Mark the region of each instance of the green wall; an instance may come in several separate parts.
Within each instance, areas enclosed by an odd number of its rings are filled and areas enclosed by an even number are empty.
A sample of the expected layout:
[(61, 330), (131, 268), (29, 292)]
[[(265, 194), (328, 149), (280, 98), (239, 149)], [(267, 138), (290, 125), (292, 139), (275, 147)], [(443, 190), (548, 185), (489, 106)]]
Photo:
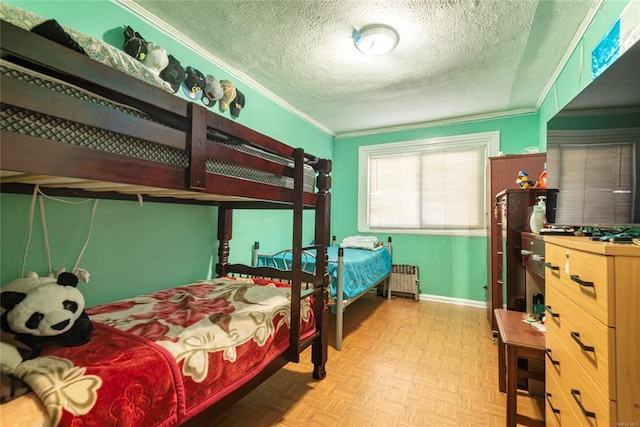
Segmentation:
[[(79, 265), (91, 274), (89, 283), (79, 285), (89, 306), (121, 298), (211, 277), (212, 265), (216, 248), (217, 209), (210, 207), (153, 203), (140, 204), (126, 201), (99, 200), (89, 243)], [(75, 206), (45, 198), (44, 202), (51, 257), (52, 269), (61, 267), (71, 271), (88, 235), (93, 201)], [(1, 276), (3, 285), (20, 276), (29, 223), (31, 196), (2, 193), (0, 197), (0, 230)], [(27, 256), (25, 272), (34, 271), (42, 276), (49, 273), (38, 204), (36, 205), (32, 235)], [(77, 202), (83, 199), (65, 198), (66, 201)]]
[[(101, 200), (98, 207), (92, 238), (81, 264), (91, 273), (90, 283), (81, 287), (89, 306), (146, 292), (210, 277), (212, 266), (217, 260), (216, 220), (218, 211), (216, 207), (152, 203), (146, 203), (141, 207), (135, 202)], [(76, 29), (121, 48), (123, 39), (122, 30), (128, 24), (148, 40), (161, 45), (180, 60), (183, 66), (191, 65), (206, 74), (211, 73), (219, 79), (229, 79), (246, 95), (246, 104), (237, 122), (290, 145), (324, 158), (333, 158), (333, 137), (274, 102), (230, 73), (209, 62), (116, 4), (106, 0), (88, 1), (8, 1), (3, 3), (20, 7), (43, 17), (56, 19), (61, 25)], [(251, 245), (258, 240), (265, 249), (280, 249), (291, 245), (291, 213), (282, 211), (239, 211), (234, 218), (234, 237), (231, 243), (231, 262), (249, 263), (251, 259)], [(71, 269), (86, 237), (84, 225), (88, 224), (90, 208), (85, 205), (72, 207), (47, 199), (46, 210), (53, 264)], [(31, 196), (0, 194), (1, 277), (3, 285), (19, 276), (28, 225), (28, 214)], [(27, 269), (45, 275), (47, 268), (39, 222), (36, 217), (36, 228), (32, 240)], [(304, 212), (304, 241), (313, 240), (314, 219), (311, 212)], [(219, 113), (216, 106), (211, 111)]]
[[(334, 180), (340, 184), (335, 186), (334, 195), (333, 230), (339, 240), (347, 236), (357, 234), (357, 210), (358, 150), (360, 146), (493, 131), (500, 131), (500, 151), (506, 153), (520, 153), (525, 148), (537, 146), (538, 136), (538, 114), (526, 114), (487, 120), (482, 120), (416, 129), (337, 139), (335, 150), (335, 165)], [(430, 235), (393, 234), (393, 263), (418, 265), (420, 269), (420, 292), (427, 294), (485, 302), (485, 287), (487, 280), (487, 239), (483, 237), (469, 237)], [(379, 240), (387, 241), (386, 236), (378, 235)]]

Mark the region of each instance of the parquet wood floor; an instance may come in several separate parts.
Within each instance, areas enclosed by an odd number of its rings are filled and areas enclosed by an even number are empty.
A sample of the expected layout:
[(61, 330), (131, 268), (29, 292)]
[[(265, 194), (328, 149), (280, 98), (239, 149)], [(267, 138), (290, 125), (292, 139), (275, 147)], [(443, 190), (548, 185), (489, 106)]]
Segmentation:
[[(369, 293), (346, 309), (343, 349), (340, 353), (333, 348), (334, 337), (331, 333), (326, 378), (322, 381), (313, 381), (309, 349), (303, 353), (299, 364), (291, 363), (214, 420), (211, 425), (224, 427), (309, 426), (347, 426), (351, 427), (394, 426), (505, 426), (506, 396), (498, 391), (497, 345), (493, 340), (485, 309), (401, 298), (386, 299)], [(519, 412), (541, 418), (544, 411), (538, 400), (518, 396)], [(330, 324), (333, 332), (335, 318), (332, 314)]]

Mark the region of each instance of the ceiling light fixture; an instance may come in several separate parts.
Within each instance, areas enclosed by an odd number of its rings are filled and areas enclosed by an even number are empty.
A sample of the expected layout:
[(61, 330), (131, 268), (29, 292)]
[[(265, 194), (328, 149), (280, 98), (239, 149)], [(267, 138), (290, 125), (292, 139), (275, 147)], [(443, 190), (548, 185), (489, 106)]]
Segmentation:
[(363, 53), (367, 55), (374, 56), (384, 55), (392, 50), (397, 44), (399, 40), (398, 33), (390, 26), (376, 24), (367, 26), (358, 31), (359, 30), (354, 30), (352, 35), (353, 37), (355, 46)]

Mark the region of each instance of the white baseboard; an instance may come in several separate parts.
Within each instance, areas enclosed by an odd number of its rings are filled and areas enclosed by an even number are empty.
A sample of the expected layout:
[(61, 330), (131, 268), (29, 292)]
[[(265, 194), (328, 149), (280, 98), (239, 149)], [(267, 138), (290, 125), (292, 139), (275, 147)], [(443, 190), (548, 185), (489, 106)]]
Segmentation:
[(460, 298), (448, 297), (426, 294), (420, 294), (418, 299), (423, 300), (450, 304), (468, 306), (479, 308), (487, 308), (486, 302), (464, 299)]

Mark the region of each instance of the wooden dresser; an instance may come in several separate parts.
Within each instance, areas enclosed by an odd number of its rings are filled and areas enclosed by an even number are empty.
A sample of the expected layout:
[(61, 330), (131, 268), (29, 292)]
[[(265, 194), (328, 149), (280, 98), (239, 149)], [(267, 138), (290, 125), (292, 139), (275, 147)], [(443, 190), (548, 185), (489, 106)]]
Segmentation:
[(545, 236), (546, 338), (545, 385), (547, 426), (640, 426), (640, 246), (628, 244), (594, 242), (585, 237)]

